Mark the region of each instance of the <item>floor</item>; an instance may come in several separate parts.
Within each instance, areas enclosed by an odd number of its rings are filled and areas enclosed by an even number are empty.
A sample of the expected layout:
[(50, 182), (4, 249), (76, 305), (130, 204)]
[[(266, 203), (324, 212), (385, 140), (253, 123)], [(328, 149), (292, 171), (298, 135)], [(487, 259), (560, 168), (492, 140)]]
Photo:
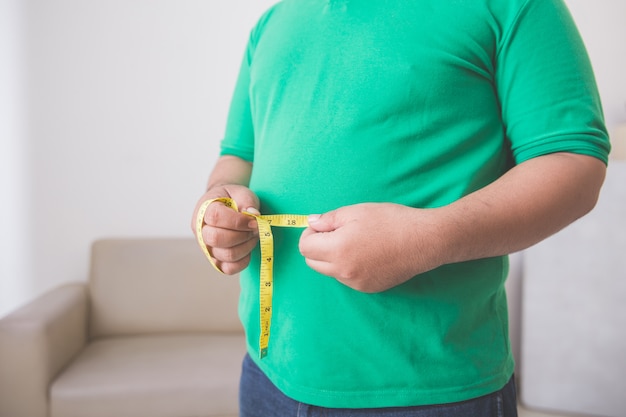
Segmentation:
[(573, 417), (566, 415), (560, 414), (548, 413), (532, 410), (525, 408), (520, 405), (519, 407), (518, 405), (518, 417)]

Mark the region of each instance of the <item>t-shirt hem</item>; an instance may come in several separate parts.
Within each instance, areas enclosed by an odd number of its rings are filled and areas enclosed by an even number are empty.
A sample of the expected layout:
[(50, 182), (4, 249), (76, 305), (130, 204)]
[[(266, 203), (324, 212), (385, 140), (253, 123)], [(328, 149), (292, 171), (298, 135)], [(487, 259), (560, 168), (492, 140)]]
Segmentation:
[[(456, 403), (473, 399), (495, 392), (504, 387), (513, 375), (515, 366), (511, 363), (501, 373), (487, 380), (467, 386), (450, 388), (439, 390), (397, 389), (360, 390), (356, 391), (342, 391), (296, 386), (271, 374), (265, 374), (281, 392), (291, 399), (310, 405), (328, 408), (373, 408), (408, 407)], [(251, 354), (251, 356), (258, 366), (262, 366), (257, 357)]]

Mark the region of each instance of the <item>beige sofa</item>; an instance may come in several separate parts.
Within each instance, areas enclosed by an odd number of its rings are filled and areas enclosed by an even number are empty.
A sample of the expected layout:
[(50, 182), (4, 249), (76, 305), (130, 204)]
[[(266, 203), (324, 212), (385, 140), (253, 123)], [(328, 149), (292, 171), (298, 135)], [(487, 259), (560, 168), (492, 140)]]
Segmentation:
[[(237, 413), (237, 394), (241, 360), (244, 354), (244, 337), (237, 317), (238, 279), (216, 273), (192, 239), (103, 239), (93, 244), (89, 282), (67, 284), (53, 290), (0, 320), (0, 417), (235, 417)], [(514, 267), (509, 285), (513, 342), (519, 353), (519, 268)], [(519, 417), (565, 417), (528, 410), (519, 406)]]
[(236, 416), (238, 379), (245, 348), (243, 333), (237, 317), (238, 279), (221, 275), (214, 271), (192, 239), (125, 239), (96, 241), (93, 246), (89, 282), (67, 284), (53, 290), (0, 320), (0, 417), (181, 417)]

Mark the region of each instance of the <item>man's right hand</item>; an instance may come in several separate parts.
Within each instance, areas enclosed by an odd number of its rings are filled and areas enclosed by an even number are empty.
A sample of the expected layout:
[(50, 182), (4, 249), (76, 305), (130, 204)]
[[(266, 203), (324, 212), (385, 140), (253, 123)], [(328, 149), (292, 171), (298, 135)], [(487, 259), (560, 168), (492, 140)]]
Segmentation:
[[(229, 275), (238, 273), (247, 267), (250, 261), (250, 253), (259, 241), (256, 220), (252, 217), (238, 212), (220, 202), (214, 202), (209, 205), (204, 216), (204, 224), (202, 228), (202, 238), (214, 260), (217, 267), (224, 273)], [(232, 198), (241, 210), (253, 213), (259, 213), (260, 202), (257, 196), (248, 188), (242, 185), (221, 185), (210, 188), (200, 199), (196, 205), (192, 219), (192, 229), (195, 234), (196, 220), (200, 206), (208, 200), (223, 197)]]

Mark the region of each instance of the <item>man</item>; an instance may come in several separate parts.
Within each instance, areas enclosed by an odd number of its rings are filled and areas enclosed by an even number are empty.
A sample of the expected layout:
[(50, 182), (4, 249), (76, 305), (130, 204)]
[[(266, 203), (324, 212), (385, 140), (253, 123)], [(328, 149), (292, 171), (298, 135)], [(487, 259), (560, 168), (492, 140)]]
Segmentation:
[(311, 214), (307, 230), (275, 230), (275, 246), (273, 315), (268, 357), (259, 359), (259, 259), (255, 219), (218, 203), (208, 205), (202, 237), (218, 267), (227, 274), (241, 273), (240, 315), (246, 331), (249, 355), (244, 360), (240, 399), (241, 416), (327, 415), (332, 416), (516, 416), (514, 364), (509, 345), (504, 284), (508, 270), (507, 254), (529, 247), (573, 222), (593, 208), (604, 177), (609, 145), (593, 74), (584, 46), (562, 0), (463, 0), (448, 2), (425, 0), (284, 0), (270, 9), (253, 29), (233, 97), (221, 154), (198, 205), (212, 198), (229, 197), (248, 212)]

